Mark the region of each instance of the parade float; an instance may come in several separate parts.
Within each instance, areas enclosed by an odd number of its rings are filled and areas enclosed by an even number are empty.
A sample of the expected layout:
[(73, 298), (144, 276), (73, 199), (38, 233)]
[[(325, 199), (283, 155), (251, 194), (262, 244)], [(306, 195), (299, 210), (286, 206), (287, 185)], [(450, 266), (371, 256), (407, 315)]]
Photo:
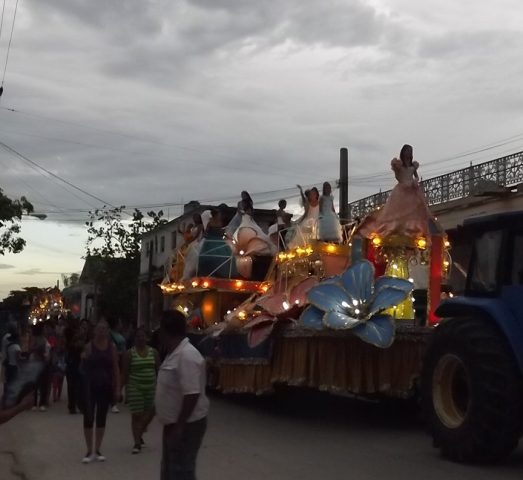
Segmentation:
[[(163, 293), (169, 296), (172, 307), (187, 314), (192, 340), (209, 362), (209, 385), (225, 393), (271, 393), (277, 385), (301, 386), (338, 393), (362, 395), (383, 395), (407, 398), (415, 393), (428, 338), (437, 320), (434, 312), (442, 294), (442, 287), (450, 267), (449, 243), (443, 231), (431, 215), (422, 218), (423, 225), (408, 235), (404, 232), (381, 235), (364, 227), (380, 213), (375, 212), (360, 224), (347, 225), (339, 242), (322, 241), (315, 234), (302, 241), (286, 242), (285, 230), (279, 232), (277, 245), (257, 235), (253, 229), (239, 228), (232, 241), (221, 236), (205, 240), (200, 252), (196, 274), (188, 278), (179, 278), (182, 269), (173, 267), (171, 277), (161, 285)], [(414, 296), (423, 300), (415, 307)]]
[(63, 299), (58, 287), (52, 287), (51, 288), (41, 289), (37, 295), (35, 295), (32, 301), (29, 312), (28, 317), (30, 324), (35, 325), (38, 323), (46, 321), (66, 314)]

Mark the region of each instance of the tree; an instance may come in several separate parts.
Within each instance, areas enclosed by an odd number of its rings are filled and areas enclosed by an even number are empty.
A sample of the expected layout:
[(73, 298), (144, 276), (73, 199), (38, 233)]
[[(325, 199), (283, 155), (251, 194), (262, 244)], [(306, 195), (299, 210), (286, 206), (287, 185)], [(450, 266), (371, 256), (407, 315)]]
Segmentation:
[(19, 199), (14, 200), (5, 195), (0, 187), (0, 255), (11, 252), (16, 254), (21, 252), (24, 248), (26, 244), (25, 240), (18, 236), (21, 231), (21, 227), (20, 223), (22, 219), (22, 215), (33, 212), (33, 205), (23, 196)]
[(125, 206), (113, 208), (104, 207), (89, 212), (89, 219), (86, 223), (88, 235), (86, 252), (87, 256), (100, 256), (104, 258), (116, 258), (139, 259), (140, 255), (141, 238), (143, 234), (167, 222), (163, 217), (163, 211), (156, 212), (152, 211), (147, 212), (147, 218), (138, 208), (134, 210), (129, 220), (123, 220)]
[(64, 286), (64, 288), (76, 286), (79, 283), (80, 275), (79, 273), (71, 273), (70, 275), (64, 274), (62, 274), (62, 282)]
[(156, 212), (150, 211), (145, 215), (136, 208), (129, 219), (124, 219), (125, 206), (115, 208), (106, 207), (89, 212), (89, 219), (86, 223), (88, 235), (86, 250), (86, 257), (98, 257), (100, 260), (95, 277), (97, 296), (95, 308), (100, 313), (111, 316), (131, 319), (136, 317), (138, 280), (140, 265), (141, 235), (167, 223), (163, 216), (163, 211)]
[(44, 289), (39, 287), (25, 287), (21, 290), (16, 290), (10, 291), (9, 295), (3, 299), (3, 305), (9, 307), (15, 307), (28, 306), (32, 305), (33, 301), (44, 293)]

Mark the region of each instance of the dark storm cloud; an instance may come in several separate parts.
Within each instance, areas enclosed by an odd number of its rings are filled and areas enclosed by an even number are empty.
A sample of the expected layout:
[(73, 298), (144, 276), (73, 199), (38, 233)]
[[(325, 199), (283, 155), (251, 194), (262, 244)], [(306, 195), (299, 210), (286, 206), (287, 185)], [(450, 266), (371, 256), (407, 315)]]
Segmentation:
[(263, 2), (191, 0), (174, 2), (129, 0), (125, 2), (51, 0), (43, 5), (32, 2), (38, 23), (54, 22), (61, 17), (66, 21), (74, 21), (94, 31), (106, 48), (98, 66), (108, 73), (121, 76), (130, 75), (137, 78), (152, 79), (159, 83), (176, 85), (194, 74), (203, 76), (224, 57), (234, 62), (234, 58), (242, 55), (242, 48), (249, 47), (249, 55), (255, 50), (271, 48), (288, 42), (311, 47), (317, 45), (346, 48), (368, 45), (393, 45), (401, 30), (398, 25), (363, 2), (356, 0), (335, 0), (320, 2), (313, 0), (268, 0)]
[[(3, 101), (30, 112), (39, 112), (49, 119), (0, 112), (0, 134), (7, 143), (54, 172), (114, 205), (179, 202), (197, 198), (220, 198), (242, 188), (261, 191), (315, 181), (321, 175), (336, 176), (338, 147), (350, 145), (352, 173), (387, 170), (386, 159), (398, 149), (396, 137), (416, 139), (419, 129), (431, 130), (431, 112), (455, 118), (458, 101), (477, 110), (522, 104), (517, 84), (507, 85), (495, 101), (488, 96), (509, 52), (520, 53), (519, 34), (472, 29), (426, 28), (420, 16), (417, 23), (396, 13), (385, 14), (362, 0), (269, 0), (254, 3), (242, 0), (123, 1), (26, 0), (22, 17), (29, 25), (17, 34)], [(87, 209), (98, 203), (12, 157), (0, 157), (9, 166), (3, 178), (18, 191), (26, 192), (49, 209)], [(422, 110), (424, 122), (409, 120)], [(474, 91), (486, 92), (479, 103)], [(484, 71), (485, 57), (492, 67)], [(511, 73), (519, 74), (514, 60)], [(95, 126), (92, 130), (75, 124)]]

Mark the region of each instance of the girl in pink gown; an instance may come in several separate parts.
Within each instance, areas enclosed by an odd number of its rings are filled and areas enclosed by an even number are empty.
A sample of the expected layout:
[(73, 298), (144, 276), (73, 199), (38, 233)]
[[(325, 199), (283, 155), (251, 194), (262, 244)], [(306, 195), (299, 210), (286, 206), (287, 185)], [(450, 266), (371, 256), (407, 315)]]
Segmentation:
[(392, 169), (398, 182), (390, 194), (384, 207), (365, 218), (358, 230), (359, 234), (365, 237), (370, 238), (375, 236), (386, 237), (393, 235), (411, 237), (426, 236), (428, 232), (428, 223), (433, 217), (428, 208), (424, 194), (419, 185), (418, 169), (419, 163), (413, 160), (413, 148), (409, 145), (403, 145), (400, 154), (400, 159), (394, 158), (391, 162)]

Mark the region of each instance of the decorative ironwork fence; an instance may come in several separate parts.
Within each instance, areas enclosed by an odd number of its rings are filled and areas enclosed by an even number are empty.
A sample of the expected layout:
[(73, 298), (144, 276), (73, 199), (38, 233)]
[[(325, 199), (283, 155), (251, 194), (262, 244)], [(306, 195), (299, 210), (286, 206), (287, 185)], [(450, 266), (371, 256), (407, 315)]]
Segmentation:
[[(491, 185), (501, 187), (510, 187), (523, 182), (523, 152), (519, 152), (510, 155), (461, 169), (450, 173), (419, 182), (424, 191), (429, 205), (433, 206), (468, 197), (475, 194), (482, 185)], [(349, 219), (353, 220), (357, 217), (361, 218), (385, 203), (391, 190), (372, 195), (353, 202), (349, 203)]]

